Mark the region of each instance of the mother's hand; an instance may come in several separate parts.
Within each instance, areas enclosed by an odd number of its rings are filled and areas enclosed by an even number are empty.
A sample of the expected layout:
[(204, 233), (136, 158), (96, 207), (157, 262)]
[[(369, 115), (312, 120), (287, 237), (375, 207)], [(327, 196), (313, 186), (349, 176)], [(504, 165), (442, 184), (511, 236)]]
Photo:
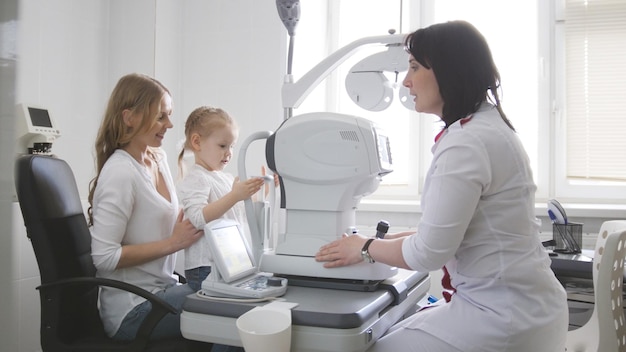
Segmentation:
[(204, 232), (203, 230), (197, 230), (191, 222), (187, 219), (183, 219), (183, 211), (181, 210), (178, 215), (176, 223), (175, 223), (172, 235), (170, 238), (176, 251), (187, 248), (193, 244), (203, 236)]
[(358, 263), (362, 261), (361, 250), (367, 239), (367, 237), (358, 234), (352, 235), (343, 234), (342, 238), (321, 247), (315, 257), (316, 261), (321, 262), (325, 262), (323, 267), (329, 268), (345, 266)]

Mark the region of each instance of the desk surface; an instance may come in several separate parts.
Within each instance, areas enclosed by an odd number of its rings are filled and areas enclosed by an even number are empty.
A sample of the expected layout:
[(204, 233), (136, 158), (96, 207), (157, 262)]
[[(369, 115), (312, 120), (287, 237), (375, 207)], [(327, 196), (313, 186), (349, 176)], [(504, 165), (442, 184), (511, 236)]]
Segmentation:
[[(290, 286), (282, 298), (286, 301), (299, 304), (292, 311), (292, 347), (298, 351), (363, 351), (389, 329), (395, 323), (415, 311), (417, 303), (426, 295), (430, 285), (430, 279), (427, 273), (422, 273), (400, 270), (394, 279), (406, 283), (407, 289), (407, 297), (399, 303), (391, 292), (383, 288), (372, 292), (365, 292), (318, 288)], [(243, 303), (212, 301), (204, 299), (195, 294), (187, 297), (181, 316), (181, 331), (186, 338), (230, 345), (241, 346), (235, 323), (238, 317), (253, 308), (267, 303)]]
[(587, 279), (592, 279), (592, 270), (594, 251), (592, 250), (583, 250), (578, 254), (566, 254), (558, 253), (558, 255), (550, 258), (552, 259), (551, 267), (557, 276), (563, 276)]
[[(385, 288), (370, 292), (304, 287), (289, 286), (287, 292), (280, 298), (285, 301), (299, 304), (292, 311), (292, 321), (294, 325), (312, 326), (344, 329), (349, 328), (359, 327), (394, 302), (394, 295)], [(220, 316), (236, 318), (257, 306), (263, 306), (268, 302), (256, 303), (249, 303), (229, 302), (208, 300), (194, 294), (189, 296), (183, 306), (183, 311)], [(405, 282), (407, 288), (411, 288), (428, 276), (427, 273), (423, 273), (408, 271), (400, 271), (397, 275)]]

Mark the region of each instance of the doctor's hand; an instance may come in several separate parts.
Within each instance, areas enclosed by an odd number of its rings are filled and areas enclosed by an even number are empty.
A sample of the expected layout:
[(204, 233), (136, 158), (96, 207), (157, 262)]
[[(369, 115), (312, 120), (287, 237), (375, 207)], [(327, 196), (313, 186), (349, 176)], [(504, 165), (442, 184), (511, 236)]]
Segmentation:
[(361, 250), (368, 238), (358, 234), (348, 235), (344, 233), (341, 239), (332, 242), (326, 245), (322, 246), (316, 254), (315, 259), (319, 262), (325, 262), (323, 267), (328, 268), (339, 267), (358, 263), (362, 261)]

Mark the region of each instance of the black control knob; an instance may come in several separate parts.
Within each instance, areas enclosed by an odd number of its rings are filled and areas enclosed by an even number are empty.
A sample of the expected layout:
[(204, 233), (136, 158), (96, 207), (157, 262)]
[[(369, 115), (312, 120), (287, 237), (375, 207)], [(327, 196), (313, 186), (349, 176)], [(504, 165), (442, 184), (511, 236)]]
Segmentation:
[(269, 277), (267, 283), (268, 286), (273, 286), (278, 287), (283, 285), (283, 278), (275, 277)]
[(376, 237), (381, 239), (384, 238), (389, 229), (389, 224), (388, 222), (384, 220), (380, 220), (377, 226), (376, 233)]

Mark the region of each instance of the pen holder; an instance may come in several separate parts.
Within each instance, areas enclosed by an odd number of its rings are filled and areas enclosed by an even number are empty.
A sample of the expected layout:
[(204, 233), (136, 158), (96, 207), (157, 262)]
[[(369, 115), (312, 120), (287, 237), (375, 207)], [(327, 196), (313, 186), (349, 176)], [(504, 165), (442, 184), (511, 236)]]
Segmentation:
[(577, 254), (575, 253), (581, 253), (582, 241), (582, 223), (577, 223), (559, 224), (553, 223), (553, 238), (556, 244), (554, 252)]

